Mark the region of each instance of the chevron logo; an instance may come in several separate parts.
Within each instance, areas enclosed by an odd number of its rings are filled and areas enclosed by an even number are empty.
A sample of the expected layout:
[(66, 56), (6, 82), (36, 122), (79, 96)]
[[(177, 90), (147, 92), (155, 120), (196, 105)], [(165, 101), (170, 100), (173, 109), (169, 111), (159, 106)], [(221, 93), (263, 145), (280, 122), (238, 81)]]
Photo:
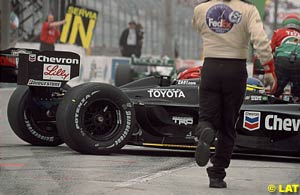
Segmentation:
[(246, 111), (244, 112), (243, 127), (243, 128), (249, 130), (249, 131), (253, 131), (259, 129), (260, 127), (260, 122), (261, 114), (260, 112)]

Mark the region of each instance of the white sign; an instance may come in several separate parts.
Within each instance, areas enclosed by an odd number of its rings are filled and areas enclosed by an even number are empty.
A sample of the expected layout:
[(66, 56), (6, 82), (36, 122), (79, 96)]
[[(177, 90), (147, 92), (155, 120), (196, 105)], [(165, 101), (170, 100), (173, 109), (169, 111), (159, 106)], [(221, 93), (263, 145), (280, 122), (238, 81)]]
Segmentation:
[(67, 65), (49, 64), (44, 64), (43, 75), (43, 79), (49, 80), (53, 80), (68, 81), (70, 80), (71, 70), (71, 66)]

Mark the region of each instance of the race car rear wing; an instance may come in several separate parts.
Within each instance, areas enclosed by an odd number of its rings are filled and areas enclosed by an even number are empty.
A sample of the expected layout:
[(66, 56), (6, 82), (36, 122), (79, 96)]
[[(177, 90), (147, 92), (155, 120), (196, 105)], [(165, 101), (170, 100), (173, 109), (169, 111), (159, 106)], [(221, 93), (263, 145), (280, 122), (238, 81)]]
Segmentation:
[(60, 87), (73, 78), (79, 76), (80, 62), (80, 57), (77, 53), (58, 51), (42, 51), (27, 49), (17, 49), (13, 48), (8, 50), (0, 51), (1, 62), (0, 60), (0, 82), (6, 82), (17, 83), (18, 85), (22, 85), (44, 87)]
[(23, 49), (11, 48), (9, 49), (0, 51), (0, 82), (12, 83), (16, 83), (17, 81), (17, 72), (18, 66), (17, 68), (19, 52), (20, 53), (28, 53), (39, 52), (36, 50), (29, 50)]

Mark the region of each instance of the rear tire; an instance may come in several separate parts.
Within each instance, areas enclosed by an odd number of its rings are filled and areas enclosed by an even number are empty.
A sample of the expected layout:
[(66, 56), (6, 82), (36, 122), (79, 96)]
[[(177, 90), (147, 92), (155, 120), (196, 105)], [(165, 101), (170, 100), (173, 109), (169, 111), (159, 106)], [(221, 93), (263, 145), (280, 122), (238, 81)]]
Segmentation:
[[(41, 105), (43, 104), (39, 98), (35, 97), (33, 91), (29, 87), (25, 86), (18, 86), (11, 96), (8, 104), (7, 113), (9, 123), (12, 129), (17, 136), (26, 142), (38, 146), (56, 146), (62, 144), (63, 142), (58, 135), (58, 134), (55, 122), (55, 117), (47, 116), (47, 109)], [(53, 103), (54, 105), (57, 103)]]
[(58, 108), (56, 117), (59, 134), (61, 137), (69, 147), (78, 152), (85, 154), (106, 154), (114, 152), (122, 148), (129, 140), (134, 130), (135, 112), (132, 104), (126, 95), (119, 89), (111, 85), (99, 83), (90, 83), (88, 84), (80, 85), (69, 90), (60, 104)]
[(128, 64), (121, 64), (117, 66), (115, 76), (115, 86), (119, 87), (120, 86), (124, 85), (131, 82), (132, 80), (133, 82), (133, 76), (131, 66)]

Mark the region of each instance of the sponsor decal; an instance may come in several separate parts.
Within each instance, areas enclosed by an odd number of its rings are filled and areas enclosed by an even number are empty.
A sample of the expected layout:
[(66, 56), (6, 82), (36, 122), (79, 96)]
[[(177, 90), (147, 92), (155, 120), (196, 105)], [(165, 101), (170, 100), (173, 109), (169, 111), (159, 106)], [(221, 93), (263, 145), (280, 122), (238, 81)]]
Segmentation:
[(250, 96), (250, 100), (253, 101), (262, 101), (262, 96)]
[(250, 100), (250, 96), (245, 96), (244, 100), (245, 99), (246, 100)]
[(232, 10), (228, 5), (224, 4), (218, 4), (213, 6), (208, 10), (206, 17), (206, 23), (207, 25), (213, 32), (218, 33), (226, 33), (230, 31), (233, 28), (234, 24), (239, 24), (242, 18), (242, 14), (240, 12)]
[(184, 98), (186, 97), (184, 93), (181, 89), (149, 89), (148, 91), (150, 99), (151, 98)]
[(132, 120), (132, 115), (131, 111), (125, 111), (126, 115), (126, 127), (122, 135), (116, 140), (112, 146), (110, 146), (110, 147), (119, 145), (127, 136), (129, 132), (131, 127), (130, 128)]
[(95, 10), (84, 8), (77, 5), (69, 5), (67, 9), (67, 12), (64, 18), (65, 18), (66, 23), (64, 24), (60, 38), (60, 41), (63, 43), (75, 44), (81, 46), (85, 48), (89, 48), (92, 40), (95, 27), (96, 27), (98, 12)]
[(182, 80), (178, 80), (177, 83), (179, 85), (196, 85), (196, 82), (194, 81)]
[(195, 135), (194, 137), (191, 130), (187, 135), (186, 133), (185, 139), (190, 140), (194, 140), (195, 139)]
[(187, 125), (185, 126), (189, 125), (193, 125), (193, 118), (191, 117), (183, 117), (173, 116), (172, 119), (173, 120), (175, 124), (182, 125)]
[(44, 64), (43, 75), (43, 79), (53, 80), (57, 80), (66, 81), (70, 80), (71, 66), (67, 65), (48, 64)]
[[(85, 136), (85, 133), (80, 126), (79, 121), (80, 121), (79, 117), (80, 115), (80, 111), (83, 106), (86, 105), (87, 102), (90, 97), (93, 97), (89, 94), (86, 95), (86, 96), (81, 99), (76, 109), (75, 114), (75, 118), (74, 116), (75, 122), (74, 120), (75, 124), (75, 128), (80, 131), (80, 133), (83, 135), (81, 136)], [(74, 101), (75, 103), (75, 100)]]
[[(75, 64), (80, 64), (79, 59), (66, 58), (54, 57), (50, 57), (41, 55), (37, 57), (37, 61), (42, 62), (50, 63), (63, 64), (68, 64), (70, 65)], [(34, 53), (33, 55), (35, 55)], [(30, 54), (29, 56), (31, 56)]]
[(30, 86), (35, 86), (50, 87), (61, 87), (61, 82), (45, 81), (30, 79), (29, 78), (27, 85)]
[(260, 122), (261, 114), (260, 112), (246, 111), (244, 112), (243, 127), (243, 128), (248, 129), (246, 130), (252, 131), (256, 130), (260, 128)]
[(35, 62), (36, 60), (36, 54), (30, 54), (29, 57), (28, 61), (29, 59), (29, 62)]
[(245, 100), (256, 101), (267, 101), (268, 99), (268, 97), (267, 96), (263, 96), (253, 95), (251, 96), (245, 96)]
[(297, 132), (299, 131), (300, 123), (300, 119), (290, 118), (281, 118), (277, 115), (267, 115), (265, 119), (265, 128), (268, 130), (280, 131)]
[(25, 124), (27, 128), (31, 134), (39, 139), (43, 140), (44, 141), (50, 142), (54, 142), (54, 136), (48, 137), (49, 136), (44, 136), (37, 132), (32, 126), (29, 119), (28, 118), (25, 112), (24, 111), (24, 116)]

